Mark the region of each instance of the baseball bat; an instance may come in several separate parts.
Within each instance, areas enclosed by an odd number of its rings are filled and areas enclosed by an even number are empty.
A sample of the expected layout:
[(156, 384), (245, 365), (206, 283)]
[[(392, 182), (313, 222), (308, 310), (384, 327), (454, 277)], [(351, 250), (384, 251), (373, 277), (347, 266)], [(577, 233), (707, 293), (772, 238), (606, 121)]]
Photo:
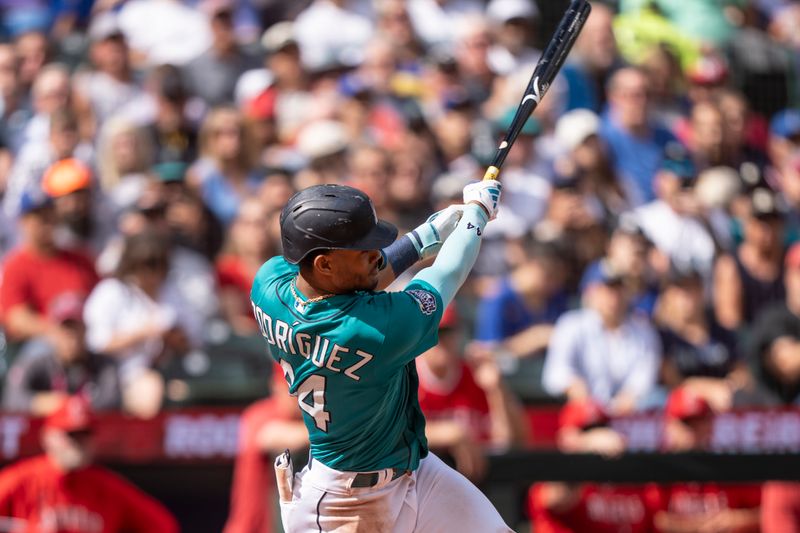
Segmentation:
[(485, 180), (498, 179), (501, 167), (514, 142), (528, 119), (548, 90), (564, 62), (592, 10), (588, 0), (572, 0), (569, 7), (560, 22), (553, 36), (549, 42), (536, 65), (521, 101), (510, 126), (483, 178)]

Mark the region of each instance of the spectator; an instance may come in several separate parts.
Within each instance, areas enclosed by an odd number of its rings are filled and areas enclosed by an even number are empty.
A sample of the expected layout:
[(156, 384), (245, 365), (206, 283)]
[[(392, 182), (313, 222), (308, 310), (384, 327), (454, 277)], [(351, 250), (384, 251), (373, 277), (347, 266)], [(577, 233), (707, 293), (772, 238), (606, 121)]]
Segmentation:
[(222, 533), (269, 533), (273, 530), (272, 503), (275, 499), (275, 478), (272, 458), (285, 450), (298, 451), (308, 447), (308, 435), (295, 400), (289, 393), (282, 369), (276, 364), (273, 368), (270, 396), (251, 405), (242, 413), (238, 449), (234, 469), (229, 516)]
[(241, 200), (256, 191), (263, 177), (252, 168), (253, 160), (252, 148), (241, 114), (234, 107), (219, 107), (212, 110), (205, 119), (200, 132), (200, 145), (201, 157), (191, 170), (197, 179), (196, 185), (203, 199), (219, 220), (227, 226), (234, 220)]
[(216, 269), (220, 294), (220, 302), (224, 318), (233, 328), (235, 332), (243, 336), (257, 334), (258, 331), (250, 303), (250, 290), (257, 271), (265, 261), (277, 253), (278, 242), (270, 240), (271, 236), (266, 229), (268, 225), (267, 211), (259, 200), (250, 197), (243, 202), (238, 215), (231, 227), (229, 238), (223, 253), (216, 262)]
[[(633, 211), (635, 221), (658, 251), (679, 268), (684, 269), (692, 268), (698, 270), (705, 279), (710, 278), (715, 254), (715, 244), (709, 232), (698, 218), (699, 206), (694, 190), (696, 179), (696, 170), (686, 151), (680, 144), (670, 144), (653, 183), (659, 198)], [(666, 272), (666, 265), (660, 265), (662, 274)]]
[[(637, 486), (590, 483), (575, 484), (569, 483), (536, 483), (531, 487), (528, 497), (528, 510), (533, 525), (532, 532), (615, 532), (624, 531), (632, 533), (652, 531), (653, 514), (658, 503), (658, 492), (651, 486)], [(563, 453), (591, 453), (612, 457), (622, 454), (626, 445), (624, 438), (609, 426), (609, 418), (600, 406), (590, 401), (569, 402), (559, 412), (558, 447)]]
[(493, 44), (493, 39), (488, 21), (484, 16), (472, 15), (460, 20), (456, 25), (455, 44), (455, 56), (462, 84), (470, 101), (478, 103), (484, 102), (490, 95), (496, 74), (490, 62), (489, 52)]
[(614, 14), (611, 8), (602, 3), (592, 5), (592, 11), (582, 31), (575, 44), (573, 52), (563, 69), (563, 75), (567, 82), (568, 90), (566, 100), (566, 110), (585, 108), (600, 114), (606, 101), (606, 83), (612, 70), (620, 61), (612, 25)]
[(396, 51), (398, 62), (405, 69), (419, 67), (419, 63), (424, 53), (424, 45), (419, 38), (410, 18), (409, 8), (403, 0), (385, 0), (376, 4), (376, 34), (387, 40)]
[(630, 413), (653, 399), (656, 393), (656, 380), (661, 357), (661, 349), (656, 332), (647, 320), (630, 312), (622, 288), (622, 279), (601, 262), (582, 282), (584, 308), (564, 313), (556, 323), (547, 352), (543, 376), (543, 384), (548, 393), (555, 395), (565, 394), (571, 400), (591, 399), (611, 413), (620, 414)]
[(93, 464), (93, 434), (94, 424), (88, 405), (78, 397), (71, 397), (46, 419), (41, 434), (41, 443), (45, 454), (22, 460), (4, 469), (0, 475), (0, 514), (33, 531), (53, 530), (62, 531), (153, 532), (176, 533), (179, 529), (176, 519), (161, 504), (109, 470)]
[(691, 392), (700, 396), (718, 411), (725, 411), (732, 407), (735, 393), (749, 384), (749, 373), (737, 347), (737, 340), (733, 332), (721, 326), (711, 310), (705, 308), (705, 288), (701, 276), (695, 271), (685, 272), (675, 269), (670, 274), (659, 303), (658, 318), (664, 354), (661, 372), (661, 382), (671, 388), (681, 385)]
[(521, 257), (517, 259), (509, 275), (503, 277), (489, 293), (484, 296), (479, 304), (476, 317), (475, 338), (479, 342), (491, 344), (518, 357), (537, 355), (547, 348), (555, 321), (568, 309), (568, 298), (564, 285), (565, 279), (564, 264), (559, 256), (558, 249), (552, 244), (527, 241), (518, 247)]
[(133, 205), (152, 178), (147, 174), (153, 161), (153, 142), (147, 131), (124, 118), (116, 117), (105, 122), (99, 136), (97, 143), (97, 161), (99, 184), (101, 191), (112, 201), (114, 214), (118, 214)]
[(629, 198), (633, 193), (626, 190), (624, 185), (618, 180), (606, 146), (599, 135), (601, 124), (597, 115), (586, 109), (577, 109), (566, 113), (559, 118), (555, 130), (555, 139), (559, 148), (565, 151), (557, 157), (554, 163), (556, 174), (566, 181), (575, 181), (587, 197), (591, 197), (602, 206), (604, 220), (615, 220), (629, 205)]
[(145, 127), (148, 137), (153, 140), (155, 147), (154, 159), (156, 163), (177, 161), (187, 163), (193, 161), (197, 155), (197, 134), (196, 129), (187, 115), (187, 104), (189, 96), (181, 78), (180, 72), (176, 67), (169, 65), (162, 65), (153, 70), (147, 82), (147, 90), (153, 102), (153, 115), (147, 123)]
[[(658, 531), (669, 532), (712, 530), (752, 532), (759, 532), (759, 513), (761, 490), (759, 485), (722, 485), (713, 482), (676, 484), (660, 488), (660, 504), (654, 518), (654, 524)], [(685, 389), (678, 388), (671, 394), (666, 408), (665, 449), (670, 452), (707, 449), (712, 435), (712, 425), (711, 408), (702, 398)]]
[[(294, 31), (301, 49), (304, 65), (311, 70), (331, 62), (358, 58), (373, 32), (372, 24), (369, 19), (351, 10), (347, 0), (313, 0), (310, 6), (297, 16)], [(347, 28), (347, 32), (341, 32), (340, 28)]]
[(187, 311), (189, 307), (173, 284), (166, 281), (169, 268), (169, 244), (162, 236), (146, 232), (130, 237), (127, 241), (115, 276), (101, 281), (89, 297), (84, 313), (87, 330), (86, 335), (88, 347), (94, 351), (107, 354), (119, 362), (123, 406), (128, 412), (144, 418), (153, 417), (160, 409), (163, 397), (163, 380), (155, 369), (161, 359), (183, 355), (195, 343), (202, 342), (202, 331)]
[(772, 163), (775, 167), (780, 168), (800, 149), (800, 110), (794, 109), (786, 109), (776, 114), (773, 118), (770, 124), (769, 151), (769, 156)]
[(470, 479), (480, 479), (485, 472), (486, 462), (484, 455), (486, 448), (503, 449), (522, 444), (527, 436), (520, 405), (503, 383), (501, 373), (489, 350), (474, 350), (468, 363), (461, 358), (462, 330), (456, 308), (451, 304), (443, 315), (439, 328), (439, 344), (415, 360), (419, 379), (419, 394), (420, 406), (426, 418), (426, 436), (432, 448), (446, 449), (455, 459), (457, 469)]
[(752, 326), (749, 347), (750, 364), (756, 379), (757, 390), (755, 395), (749, 399), (750, 403), (766, 405), (795, 405), (800, 398), (800, 245), (794, 244), (786, 254), (783, 278), (786, 291), (785, 301), (773, 303), (758, 316)]
[(203, 100), (208, 106), (213, 107), (233, 102), (236, 81), (244, 72), (255, 66), (255, 62), (238, 47), (233, 22), (235, 3), (229, 0), (209, 0), (203, 4), (209, 18), (213, 40), (210, 48), (202, 54), (188, 63), (184, 68), (184, 74), (188, 90)]
[(783, 300), (785, 293), (783, 278), (783, 220), (774, 195), (768, 188), (757, 188), (750, 194), (749, 205), (743, 223), (744, 240), (733, 253), (721, 256), (717, 261), (714, 271), (714, 308), (721, 325), (732, 330), (753, 322), (769, 304)]
[[(20, 61), (12, 44), (0, 44), (0, 144), (14, 154), (18, 152), (23, 140), (23, 133), (25, 125), (30, 118), (30, 109), (26, 106), (25, 95), (18, 74)], [(0, 168), (0, 175), (4, 177), (11, 160), (3, 162)]]
[(489, 52), (489, 59), (496, 71), (503, 74), (508, 74), (520, 68), (529, 68), (537, 62), (541, 52), (531, 46), (535, 39), (535, 29), (539, 16), (537, 3), (524, 0), (492, 0), (487, 6), (487, 14), (493, 25), (493, 32), (497, 44)]
[(86, 162), (91, 162), (91, 147), (79, 142), (78, 121), (74, 113), (67, 109), (60, 109), (53, 112), (49, 118), (49, 136), (46, 143), (34, 143), (25, 145), (19, 153), (11, 169), (3, 202), (4, 211), (12, 217), (18, 216), (20, 197), (26, 189), (40, 187), (42, 175), (51, 164), (61, 159), (76, 157)]
[(56, 239), (59, 245), (65, 248), (82, 250), (95, 258), (104, 247), (109, 236), (109, 228), (103, 222), (108, 215), (102, 211), (104, 202), (98, 200), (91, 169), (76, 159), (62, 159), (47, 168), (42, 179), (42, 188), (53, 200), (56, 215), (57, 227)]
[(35, 82), (43, 68), (46, 66), (51, 58), (51, 47), (45, 32), (37, 30), (31, 30), (17, 35), (14, 40), (14, 46), (19, 62), (19, 81), (23, 94), (30, 95)]
[(762, 499), (760, 520), (762, 533), (797, 533), (800, 529), (800, 483), (771, 481), (764, 483), (762, 490)]
[(75, 294), (65, 293), (56, 298), (48, 311), (48, 320), (60, 327), (63, 334), (56, 344), (44, 337), (34, 339), (25, 345), (9, 369), (3, 391), (3, 408), (14, 412), (27, 412), (35, 416), (45, 416), (55, 411), (68, 396), (79, 395), (90, 402), (94, 410), (118, 409), (120, 405), (120, 393), (116, 365), (105, 356), (89, 351), (85, 344), (85, 326), (83, 322), (83, 299)]
[(630, 201), (635, 206), (651, 201), (655, 198), (654, 180), (666, 145), (675, 140), (674, 136), (660, 125), (652, 122), (649, 115), (649, 81), (645, 72), (636, 68), (629, 67), (618, 70), (610, 77), (607, 88), (608, 96), (608, 110), (603, 119), (600, 135), (608, 145), (617, 172), (631, 193)]
[(143, 94), (141, 87), (134, 78), (129, 59), (127, 42), (114, 13), (108, 12), (96, 16), (93, 20), (88, 33), (91, 41), (90, 56), (95, 70), (81, 74), (75, 79), (75, 106), (77, 114), (83, 121), (81, 131), (84, 138), (92, 138), (99, 129), (99, 126), (114, 114), (122, 111), (125, 106), (137, 101)]
[(23, 341), (36, 336), (49, 336), (54, 343), (69, 342), (60, 326), (47, 318), (47, 311), (58, 296), (64, 293), (73, 293), (84, 296), (90, 294), (98, 279), (90, 259), (81, 253), (60, 248), (55, 241), (55, 214), (51, 199), (39, 191), (26, 191), (22, 196), (19, 225), (21, 232), (21, 243), (9, 254), (4, 263), (0, 288), (0, 306), (6, 331), (14, 340)]

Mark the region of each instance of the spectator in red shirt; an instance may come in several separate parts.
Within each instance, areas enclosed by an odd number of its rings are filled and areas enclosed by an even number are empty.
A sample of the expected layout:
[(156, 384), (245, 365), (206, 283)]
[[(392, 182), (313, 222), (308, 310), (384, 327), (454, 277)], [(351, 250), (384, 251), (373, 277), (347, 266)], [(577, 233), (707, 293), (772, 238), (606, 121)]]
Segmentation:
[(42, 335), (48, 336), (56, 342), (64, 336), (60, 325), (47, 319), (46, 313), (55, 298), (64, 293), (74, 293), (85, 298), (99, 280), (89, 257), (78, 252), (64, 250), (57, 246), (54, 240), (55, 215), (51, 199), (39, 190), (30, 190), (23, 193), (19, 225), (22, 239), (20, 245), (7, 256), (2, 272), (2, 283), (0, 287), (0, 310), (6, 330), (12, 339), (20, 341)]
[(13, 524), (12, 531), (27, 532), (79, 533), (146, 532), (173, 533), (179, 530), (176, 520), (160, 503), (123, 479), (102, 467), (92, 465), (92, 419), (87, 403), (79, 397), (70, 397), (46, 420), (40, 437), (45, 454), (17, 462), (0, 472), (0, 514)]
[[(715, 483), (680, 483), (660, 488), (660, 503), (654, 519), (656, 530), (662, 533), (686, 533), (700, 531), (713, 533), (732, 532), (741, 533), (759, 531), (759, 517), (761, 490), (760, 485), (722, 485)], [(665, 432), (665, 447), (667, 451), (707, 450), (712, 434), (712, 411), (707, 401), (687, 388), (678, 388), (672, 392), (667, 402)]]
[(469, 364), (464, 361), (461, 349), (463, 333), (455, 307), (450, 305), (444, 312), (439, 328), (439, 344), (417, 358), (416, 363), (419, 379), (419, 403), (427, 421), (426, 432), (430, 447), (447, 450), (456, 462), (457, 469), (464, 475), (473, 479), (480, 478), (485, 467), (484, 449), (488, 447), (503, 448), (524, 443), (526, 434), (521, 406), (505, 386), (491, 353), (477, 348), (470, 355)]
[(222, 533), (270, 533), (273, 529), (273, 518), (272, 511), (276, 497), (273, 457), (286, 449), (297, 450), (309, 447), (307, 431), (300, 415), (295, 398), (289, 395), (287, 384), (280, 366), (275, 364), (273, 368), (273, 377), (270, 397), (252, 404), (242, 413), (239, 443), (231, 491), (230, 513)]
[[(576, 484), (566, 483), (537, 483), (530, 489), (528, 503), (529, 513), (535, 533), (564, 533), (577, 532), (608, 533), (624, 531), (629, 533), (648, 532), (652, 530), (653, 513), (658, 503), (658, 494), (652, 486), (615, 485), (591, 483)], [(558, 448), (565, 453), (595, 453), (607, 456), (615, 456), (623, 452), (626, 444), (621, 435), (607, 426), (609, 419), (600, 406), (588, 400), (570, 402), (562, 410), (559, 417)]]
[(761, 533), (800, 533), (800, 483), (792, 482), (768, 482), (763, 485), (761, 512)]

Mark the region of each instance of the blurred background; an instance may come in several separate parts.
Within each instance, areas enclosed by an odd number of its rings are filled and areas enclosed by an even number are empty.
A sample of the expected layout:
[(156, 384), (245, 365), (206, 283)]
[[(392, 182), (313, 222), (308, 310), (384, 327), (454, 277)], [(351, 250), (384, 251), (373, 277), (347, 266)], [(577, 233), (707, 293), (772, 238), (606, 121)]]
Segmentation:
[[(246, 533), (280, 531), (270, 456), (290, 447), (299, 467), (305, 459), (306, 433), (279, 371), (276, 380), (248, 302), (251, 281), (261, 263), (280, 252), (278, 213), (293, 192), (317, 183), (346, 183), (369, 193), (380, 216), (406, 232), (460, 197), (464, 184), (480, 178), (511, 119), (535, 64), (568, 3), (562, 0), (0, 0), (0, 317), (2, 321), (0, 448), (0, 531), (170, 531)], [(499, 218), (488, 226), (477, 266), (440, 324), (440, 344), (417, 359), (430, 446), (486, 491), (515, 531), (800, 532), (800, 460), (800, 68), (800, 3), (792, 0), (599, 0), (554, 86), (522, 131), (502, 170), (504, 190)]]

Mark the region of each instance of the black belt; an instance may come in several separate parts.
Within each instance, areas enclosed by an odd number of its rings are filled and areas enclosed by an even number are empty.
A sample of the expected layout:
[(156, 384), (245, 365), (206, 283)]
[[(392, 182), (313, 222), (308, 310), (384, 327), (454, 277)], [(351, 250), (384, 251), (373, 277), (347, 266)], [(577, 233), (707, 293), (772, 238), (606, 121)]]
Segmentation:
[[(380, 480), (380, 472), (373, 472), (371, 473), (360, 473), (355, 476), (351, 484), (351, 488), (367, 488), (375, 486)], [(408, 470), (404, 470), (393, 468), (391, 480), (394, 480), (411, 471)]]

